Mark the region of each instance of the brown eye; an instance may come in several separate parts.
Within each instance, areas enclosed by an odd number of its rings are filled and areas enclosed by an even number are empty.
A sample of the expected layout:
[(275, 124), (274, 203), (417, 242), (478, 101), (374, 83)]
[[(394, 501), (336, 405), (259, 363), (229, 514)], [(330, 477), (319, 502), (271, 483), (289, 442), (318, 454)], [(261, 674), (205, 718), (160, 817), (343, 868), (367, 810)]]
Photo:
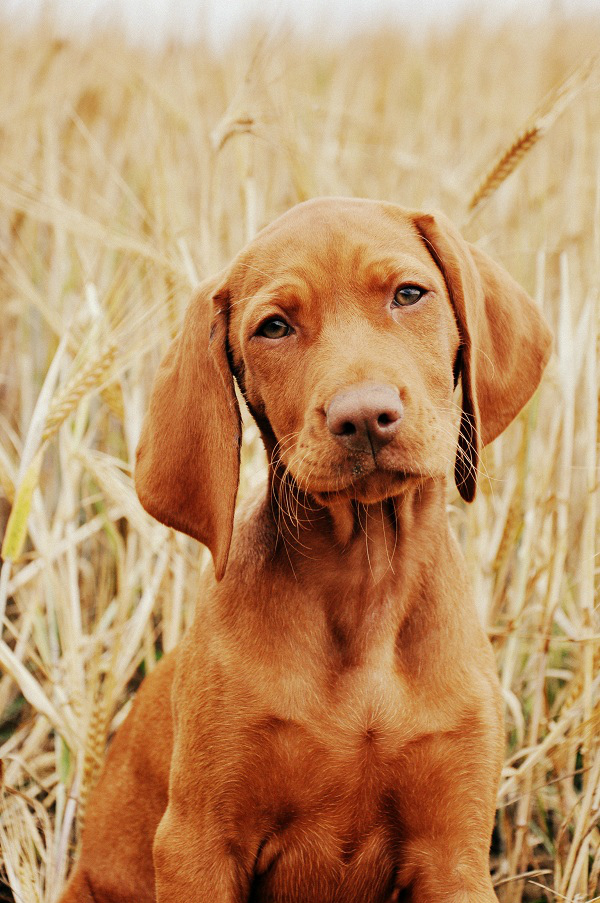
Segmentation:
[(427, 293), (425, 290), (415, 285), (405, 285), (400, 287), (396, 290), (392, 304), (393, 307), (408, 306), (415, 304), (422, 297)]
[(277, 339), (285, 337), (291, 334), (292, 330), (290, 326), (284, 320), (277, 318), (273, 318), (262, 324), (258, 331), (258, 335), (271, 339)]

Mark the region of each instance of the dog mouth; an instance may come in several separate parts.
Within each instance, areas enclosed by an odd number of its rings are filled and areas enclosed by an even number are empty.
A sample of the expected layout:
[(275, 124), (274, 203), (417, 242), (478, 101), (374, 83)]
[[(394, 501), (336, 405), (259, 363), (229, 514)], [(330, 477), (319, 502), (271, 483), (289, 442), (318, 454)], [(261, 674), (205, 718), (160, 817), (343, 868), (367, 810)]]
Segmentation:
[(367, 504), (376, 503), (401, 494), (409, 487), (422, 480), (422, 475), (416, 471), (412, 470), (384, 468), (375, 466), (369, 471), (365, 472), (364, 468), (336, 478), (332, 476), (317, 478), (313, 474), (306, 480), (294, 476), (299, 487), (312, 496), (320, 503), (326, 505), (343, 499), (358, 501)]
[[(401, 494), (425, 478), (423, 470), (406, 449), (399, 447), (382, 449), (379, 454), (369, 454), (357, 452), (333, 455), (330, 450), (304, 446), (300, 454), (295, 450), (291, 452), (289, 462), (282, 456), (276, 463), (276, 468), (285, 479), (287, 474), (301, 491), (315, 498), (319, 503), (326, 504), (344, 500), (354, 500), (364, 503), (378, 502)], [(431, 466), (426, 466), (427, 473), (431, 473)]]
[(415, 472), (378, 470), (350, 481), (345, 485), (326, 490), (313, 490), (313, 494), (325, 503), (332, 503), (342, 498), (358, 501), (366, 504), (377, 503), (391, 497), (399, 495), (416, 482), (421, 481), (421, 476)]

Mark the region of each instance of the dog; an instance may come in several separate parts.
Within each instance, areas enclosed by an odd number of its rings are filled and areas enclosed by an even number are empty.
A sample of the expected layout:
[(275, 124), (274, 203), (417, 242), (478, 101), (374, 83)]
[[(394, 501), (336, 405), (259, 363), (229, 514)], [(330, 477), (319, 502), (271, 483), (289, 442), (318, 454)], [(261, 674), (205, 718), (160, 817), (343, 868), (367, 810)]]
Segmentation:
[[(112, 744), (100, 781), (91, 795), (79, 860), (62, 903), (409, 903), (491, 903), (496, 900), (489, 872), (489, 850), (503, 750), (500, 691), (490, 644), (477, 618), (464, 563), (445, 514), (448, 472), (467, 503), (475, 496), (480, 450), (506, 428), (536, 390), (551, 350), (551, 333), (530, 298), (502, 268), (464, 239), (444, 215), (420, 213), (379, 201), (326, 198), (300, 203), (261, 231), (224, 271), (203, 283), (188, 308), (185, 321), (158, 371), (137, 454), (135, 481), (141, 503), (153, 517), (209, 546), (215, 570), (205, 575), (195, 621), (177, 650), (165, 657), (144, 684)], [(259, 427), (271, 467), (264, 493), (234, 514), (240, 462), (241, 426), (235, 381)]]

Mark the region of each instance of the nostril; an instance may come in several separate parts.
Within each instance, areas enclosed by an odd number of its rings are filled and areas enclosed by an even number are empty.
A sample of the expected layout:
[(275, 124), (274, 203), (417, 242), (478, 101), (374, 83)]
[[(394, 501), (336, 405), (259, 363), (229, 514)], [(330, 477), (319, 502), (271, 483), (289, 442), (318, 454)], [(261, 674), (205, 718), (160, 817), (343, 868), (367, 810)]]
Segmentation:
[(355, 424), (350, 421), (345, 421), (342, 425), (339, 434), (345, 436), (350, 436), (356, 434), (357, 430)]
[(383, 413), (378, 416), (377, 420), (377, 424), (382, 427), (387, 426), (395, 422), (398, 418), (390, 415), (387, 413)]

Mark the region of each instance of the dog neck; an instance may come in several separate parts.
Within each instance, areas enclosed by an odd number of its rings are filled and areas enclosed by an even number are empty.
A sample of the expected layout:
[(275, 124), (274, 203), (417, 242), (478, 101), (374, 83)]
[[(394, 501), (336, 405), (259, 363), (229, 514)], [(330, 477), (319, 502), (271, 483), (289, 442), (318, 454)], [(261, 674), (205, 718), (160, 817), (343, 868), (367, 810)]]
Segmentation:
[(440, 554), (444, 554), (449, 533), (446, 512), (446, 482), (432, 480), (406, 488), (400, 495), (372, 504), (364, 504), (348, 498), (325, 499), (302, 492), (289, 478), (272, 473), (270, 488), (270, 513), (276, 528), (276, 553), (283, 571), (289, 572), (289, 578), (299, 584), (305, 582), (313, 589), (320, 585), (322, 598), (336, 600), (345, 608), (368, 608), (392, 599), (405, 613), (409, 604), (432, 580)]
[[(376, 668), (383, 659), (392, 661), (394, 650), (415, 643), (415, 637), (428, 634), (447, 619), (446, 606), (455, 606), (458, 600), (449, 598), (442, 584), (450, 569), (459, 567), (446, 514), (446, 482), (429, 480), (417, 486), (407, 486), (401, 495), (368, 506), (350, 499), (336, 499), (333, 504), (309, 495), (272, 473), (268, 500), (262, 505), (254, 522), (262, 537), (271, 537), (264, 547), (269, 564), (269, 589), (260, 597), (269, 599), (264, 610), (272, 611), (269, 632), (282, 630), (294, 633), (294, 647), (303, 648), (315, 634), (314, 624), (322, 623), (323, 631), (319, 635), (341, 668), (363, 665)], [(281, 622), (281, 602), (286, 598), (285, 619)], [(251, 542), (256, 554), (257, 542)]]

